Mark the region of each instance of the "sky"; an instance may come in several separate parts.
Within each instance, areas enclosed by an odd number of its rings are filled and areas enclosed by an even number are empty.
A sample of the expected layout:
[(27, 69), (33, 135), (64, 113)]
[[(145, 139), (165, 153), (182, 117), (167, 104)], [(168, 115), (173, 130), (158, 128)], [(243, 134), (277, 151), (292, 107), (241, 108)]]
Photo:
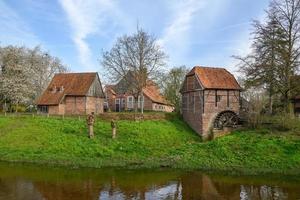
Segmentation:
[(231, 55), (245, 55), (250, 51), (251, 39), (251, 21), (255, 19), (263, 20), (269, 0), (0, 0), (0, 45), (24, 45), (30, 47), (40, 45), (44, 50), (57, 57), (73, 72), (98, 71), (100, 75), (104, 74), (100, 63), (102, 51), (108, 51), (120, 36), (133, 34), (138, 26), (154, 36), (168, 56), (167, 67), (186, 65), (189, 69), (196, 65), (205, 66), (224, 67), (233, 73), (237, 73), (236, 61)]

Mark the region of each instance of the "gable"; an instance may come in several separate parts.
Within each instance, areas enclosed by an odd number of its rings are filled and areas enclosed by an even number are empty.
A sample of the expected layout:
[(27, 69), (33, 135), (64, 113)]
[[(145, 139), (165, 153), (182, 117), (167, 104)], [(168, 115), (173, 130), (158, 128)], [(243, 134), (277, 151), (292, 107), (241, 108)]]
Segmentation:
[(180, 92), (193, 91), (191, 90), (203, 89), (199, 81), (198, 77), (194, 74), (190, 75), (188, 75), (186, 76), (181, 88)]
[(86, 95), (89, 96), (99, 97), (104, 98), (105, 96), (98, 74), (97, 74), (87, 93)]

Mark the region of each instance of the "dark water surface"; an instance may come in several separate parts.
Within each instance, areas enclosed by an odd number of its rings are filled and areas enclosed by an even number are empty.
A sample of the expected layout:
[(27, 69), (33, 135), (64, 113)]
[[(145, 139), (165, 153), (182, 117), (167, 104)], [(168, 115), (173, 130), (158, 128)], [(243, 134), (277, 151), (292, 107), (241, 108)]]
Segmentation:
[(222, 175), (207, 174), (195, 171), (159, 170), (89, 169), (69, 169), (6, 163), (0, 163), (0, 200), (38, 200), (45, 199), (52, 200), (111, 199), (147, 199), (151, 200), (166, 199), (207, 199), (211, 200), (216, 199), (300, 199), (300, 179), (295, 177), (233, 177)]

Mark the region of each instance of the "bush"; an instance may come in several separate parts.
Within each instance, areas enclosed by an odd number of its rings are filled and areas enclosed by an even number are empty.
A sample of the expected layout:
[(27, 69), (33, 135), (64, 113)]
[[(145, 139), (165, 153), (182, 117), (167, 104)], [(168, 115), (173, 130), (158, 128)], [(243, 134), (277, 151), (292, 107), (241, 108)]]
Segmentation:
[(271, 131), (272, 133), (275, 131), (288, 132), (288, 131), (299, 134), (300, 136), (300, 119), (296, 117), (292, 116), (288, 114), (276, 115), (271, 116), (269, 115), (261, 115), (263, 114), (252, 113), (247, 116), (247, 121), (246, 125), (248, 128), (255, 129), (267, 129)]

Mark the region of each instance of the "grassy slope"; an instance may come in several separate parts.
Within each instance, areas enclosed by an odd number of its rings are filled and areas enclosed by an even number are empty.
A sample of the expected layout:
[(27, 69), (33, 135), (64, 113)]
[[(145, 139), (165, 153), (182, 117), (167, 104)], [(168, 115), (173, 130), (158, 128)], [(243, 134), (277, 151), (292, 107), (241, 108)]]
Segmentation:
[(124, 167), (167, 167), (210, 170), (234, 172), (240, 172), (248, 174), (267, 173), (300, 174), (300, 138), (295, 134), (272, 134), (256, 133), (252, 131), (240, 131), (213, 141), (202, 143), (197, 135), (178, 118), (162, 121), (146, 121), (142, 122), (120, 121), (118, 125), (118, 137), (115, 141), (111, 139), (110, 122), (97, 121), (95, 129), (96, 138), (92, 140), (88, 139), (84, 120), (72, 119), (60, 119), (21, 117), (0, 117), (0, 160), (29, 162), (90, 167), (105, 167), (109, 166)]

